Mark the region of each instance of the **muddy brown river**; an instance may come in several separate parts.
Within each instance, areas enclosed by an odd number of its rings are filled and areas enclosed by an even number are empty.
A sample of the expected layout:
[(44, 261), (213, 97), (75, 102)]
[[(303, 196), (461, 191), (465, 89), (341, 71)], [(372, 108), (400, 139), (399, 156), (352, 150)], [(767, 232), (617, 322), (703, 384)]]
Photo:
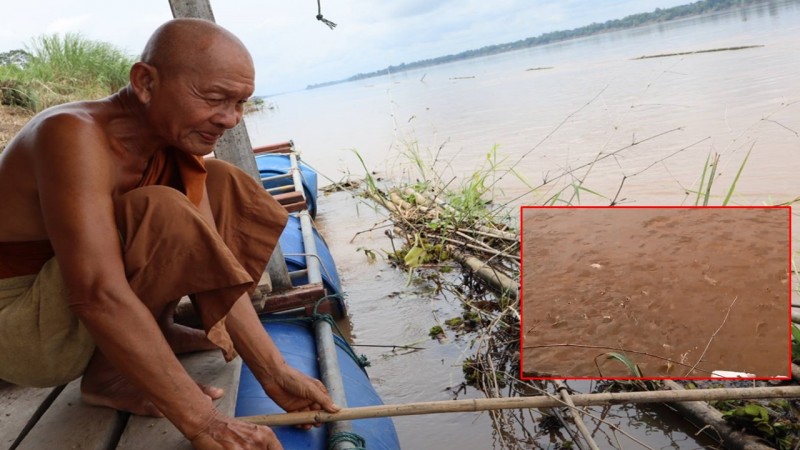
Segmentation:
[(605, 357), (606, 352), (619, 351), (637, 363), (643, 377), (711, 377), (714, 370), (752, 374), (757, 377), (790, 377), (789, 280), (789, 208), (524, 208), (523, 213), (523, 371), (530, 376), (581, 377), (634, 377), (624, 365)]

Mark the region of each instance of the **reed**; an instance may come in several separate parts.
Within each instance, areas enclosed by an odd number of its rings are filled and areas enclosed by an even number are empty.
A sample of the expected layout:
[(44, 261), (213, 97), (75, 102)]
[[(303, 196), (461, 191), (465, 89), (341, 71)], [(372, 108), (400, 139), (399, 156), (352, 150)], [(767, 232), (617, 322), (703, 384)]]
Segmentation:
[(87, 39), (78, 34), (68, 33), (64, 35), (45, 35), (33, 39), (26, 49), (29, 56), (18, 62), (0, 65), (0, 99), (7, 103), (37, 112), (54, 105), (72, 101), (98, 99), (117, 91), (128, 83), (128, 73), (134, 59), (110, 44)]

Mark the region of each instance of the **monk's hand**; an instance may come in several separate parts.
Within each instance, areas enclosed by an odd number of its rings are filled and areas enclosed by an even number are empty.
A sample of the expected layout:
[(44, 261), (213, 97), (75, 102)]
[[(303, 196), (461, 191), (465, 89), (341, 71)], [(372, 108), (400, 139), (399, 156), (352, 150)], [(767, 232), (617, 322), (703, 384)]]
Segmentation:
[(270, 428), (236, 420), (217, 413), (197, 435), (190, 439), (194, 450), (253, 450), (257, 449), (280, 450), (284, 449)]
[[(262, 384), (267, 395), (287, 412), (310, 411), (324, 410), (333, 413), (337, 412), (341, 409), (334, 404), (326, 388), (319, 380), (312, 378), (289, 366), (284, 366), (279, 372), (274, 374), (271, 378)], [(300, 426), (305, 429), (310, 429), (312, 424)], [(319, 427), (319, 423), (313, 425)]]

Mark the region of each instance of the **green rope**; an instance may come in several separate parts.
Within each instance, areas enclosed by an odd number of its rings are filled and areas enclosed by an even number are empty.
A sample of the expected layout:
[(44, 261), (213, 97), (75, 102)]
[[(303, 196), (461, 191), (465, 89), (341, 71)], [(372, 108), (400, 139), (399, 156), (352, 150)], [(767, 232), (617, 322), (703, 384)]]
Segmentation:
[(356, 433), (344, 431), (340, 431), (330, 436), (328, 440), (328, 449), (330, 450), (334, 449), (336, 445), (342, 442), (349, 442), (354, 445), (354, 450), (366, 450), (366, 444), (365, 439)]
[(316, 311), (323, 301), (334, 298), (342, 299), (341, 294), (331, 294), (320, 298), (315, 304), (310, 317), (271, 318), (261, 318), (262, 321), (268, 323), (298, 323), (302, 322), (313, 323), (319, 320), (323, 320), (329, 323), (341, 340), (335, 340), (335, 344), (354, 360), (362, 370), (371, 365), (365, 354), (358, 355), (355, 351), (344, 338), (344, 334), (338, 326), (330, 314), (321, 314)]
[(330, 314), (321, 314), (316, 311), (322, 302), (331, 298), (338, 298), (343, 300), (341, 294), (331, 294), (323, 297), (316, 302), (313, 309), (312, 318), (315, 323), (318, 320), (323, 320), (329, 323), (336, 332), (342, 339), (343, 345), (336, 342), (337, 346), (345, 351), (359, 366), (362, 370), (371, 365), (365, 354), (358, 355), (343, 337), (344, 335), (341, 330), (335, 322)]

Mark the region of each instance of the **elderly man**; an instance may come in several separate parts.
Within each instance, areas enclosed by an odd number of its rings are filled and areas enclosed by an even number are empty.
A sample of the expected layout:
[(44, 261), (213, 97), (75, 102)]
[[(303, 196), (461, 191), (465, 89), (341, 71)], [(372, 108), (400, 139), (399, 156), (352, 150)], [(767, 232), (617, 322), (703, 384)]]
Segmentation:
[[(222, 416), (211, 403), (223, 393), (217, 388), (196, 385), (179, 363), (174, 352), (220, 347), (228, 360), (238, 351), (260, 381), (267, 394), (286, 410), (337, 410), (322, 384), (288, 367), (259, 321), (246, 293), (267, 263), (286, 220), (286, 213), (255, 181), (223, 161), (204, 161), (224, 132), (241, 121), (243, 105), (254, 90), (254, 63), (241, 42), (229, 32), (208, 21), (184, 19), (166, 23), (149, 39), (140, 61), (131, 68), (129, 86), (104, 100), (66, 104), (41, 112), (24, 127), (0, 157), (0, 379), (21, 385), (54, 386), (84, 375), (81, 386), (83, 401), (143, 415), (165, 416), (198, 448), (281, 448), (271, 430)], [(175, 302), (184, 295), (190, 295), (205, 325), (205, 333), (172, 323)]]

